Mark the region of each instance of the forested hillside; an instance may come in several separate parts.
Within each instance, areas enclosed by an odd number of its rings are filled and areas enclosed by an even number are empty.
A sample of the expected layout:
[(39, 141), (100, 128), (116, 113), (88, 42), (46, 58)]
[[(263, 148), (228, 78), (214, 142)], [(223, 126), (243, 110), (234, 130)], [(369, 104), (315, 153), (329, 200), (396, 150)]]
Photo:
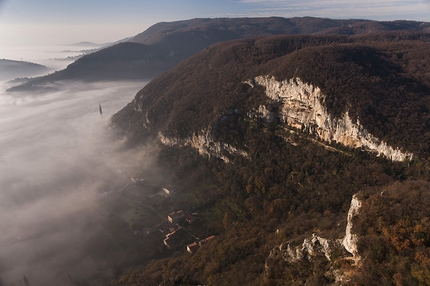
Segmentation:
[[(398, 34), (388, 33), (357, 38), (302, 36), (275, 36), (220, 43), (209, 48), (165, 74), (155, 79), (136, 95), (136, 99), (112, 119), (123, 131), (143, 135), (160, 131), (172, 135), (187, 136), (208, 126), (214, 125), (225, 111), (236, 108), (241, 109), (243, 114), (260, 100), (264, 100), (263, 93), (248, 88), (243, 82), (260, 75), (272, 75), (281, 80), (297, 77), (303, 81), (318, 86), (326, 97), (325, 106), (335, 118), (347, 110), (354, 120), (358, 118), (364, 127), (373, 134), (396, 146), (403, 147), (411, 151), (422, 153), (422, 157), (427, 158), (429, 154), (428, 140), (430, 124), (429, 118), (430, 82), (428, 76), (430, 38), (428, 34), (416, 33), (404, 33)], [(139, 127), (146, 121), (151, 122), (152, 130)], [(126, 117), (137, 117), (130, 120)]]
[[(430, 255), (427, 198), (429, 194), (430, 81), (428, 76), (430, 39), (428, 34), (420, 32), (395, 33), (391, 32), (356, 37), (330, 36), (270, 36), (219, 43), (206, 49), (154, 80), (139, 92), (131, 103), (112, 118), (112, 124), (119, 134), (128, 138), (129, 147), (155, 143), (159, 146), (158, 161), (173, 177), (179, 193), (197, 198), (176, 203), (201, 215), (199, 233), (217, 236), (192, 255), (179, 247), (167, 258), (155, 259), (143, 265), (125, 269), (111, 281), (111, 285), (334, 285), (348, 284), (423, 285), (429, 283), (428, 266)], [(268, 96), (268, 88), (258, 84), (258, 76), (272, 76), (280, 83), (293, 78), (291, 92), (307, 98), (310, 94), (296, 83), (305, 82), (311, 91), (321, 95), (321, 104), (330, 115), (328, 119), (342, 124), (346, 111), (353, 122), (360, 122), (363, 131), (396, 148), (412, 152), (413, 156), (401, 162), (395, 162), (366, 149), (323, 140), (307, 126), (290, 124), (280, 116), (290, 116), (294, 106), (281, 112), (281, 103)], [(307, 112), (312, 108), (299, 101), (298, 108)], [(355, 194), (359, 203), (354, 207), (350, 202)], [(354, 244), (355, 250), (345, 244), (347, 240)]]

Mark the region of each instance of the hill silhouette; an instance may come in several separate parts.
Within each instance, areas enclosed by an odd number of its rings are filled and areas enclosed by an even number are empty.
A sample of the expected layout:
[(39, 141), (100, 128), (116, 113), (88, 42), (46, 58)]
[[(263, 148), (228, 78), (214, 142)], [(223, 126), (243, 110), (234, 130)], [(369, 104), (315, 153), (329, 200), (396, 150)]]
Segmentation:
[(34, 76), (42, 74), (48, 72), (48, 68), (45, 66), (39, 64), (23, 61), (12, 60), (4, 59), (0, 59), (0, 79), (5, 80), (10, 80), (18, 77), (20, 78)]
[(304, 17), (288, 18), (270, 17), (272, 18), (233, 18), (195, 19), (182, 21), (157, 23), (134, 37), (116, 45), (85, 56), (69, 66), (65, 69), (46, 76), (30, 80), (25, 84), (10, 90), (40, 89), (49, 82), (63, 80), (74, 80), (95, 81), (128, 79), (133, 80), (148, 80), (175, 66), (192, 55), (213, 44), (224, 41), (250, 37), (285, 34), (340, 35), (354, 36), (385, 31), (429, 31), (430, 24), (425, 22), (403, 21), (382, 22), (366, 20), (335, 20), (323, 18)]

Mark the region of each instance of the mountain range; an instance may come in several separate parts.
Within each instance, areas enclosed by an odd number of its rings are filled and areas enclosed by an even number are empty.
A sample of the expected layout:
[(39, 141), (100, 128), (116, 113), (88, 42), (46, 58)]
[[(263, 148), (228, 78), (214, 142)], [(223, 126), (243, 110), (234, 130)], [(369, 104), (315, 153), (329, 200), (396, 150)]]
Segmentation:
[[(157, 258), (140, 267), (135, 267), (117, 276), (110, 285), (342, 285), (424, 285), (429, 281), (430, 251), (430, 228), (427, 198), (429, 194), (430, 84), (428, 69), (430, 65), (430, 34), (423, 29), (393, 31), (393, 27), (425, 27), (426, 23), (395, 22), (343, 21), (304, 18), (294, 20), (301, 31), (312, 35), (269, 35), (219, 42), (204, 49), (154, 79), (135, 95), (134, 100), (112, 117), (112, 126), (132, 147), (154, 144), (158, 146), (158, 162), (175, 178), (173, 184), (184, 197), (196, 197), (201, 203), (186, 198), (176, 203), (201, 214), (205, 235), (214, 234), (218, 237), (192, 255), (179, 248), (168, 258)], [(267, 20), (282, 23), (293, 21), (276, 18)], [(150, 41), (150, 35), (139, 35), (146, 41)], [(190, 20), (202, 23), (206, 20)], [(378, 31), (372, 34), (370, 27)]]
[[(196, 234), (192, 245), (201, 247), (196, 251), (187, 251), (186, 242), (172, 247), (165, 244), (174, 234), (167, 234), (164, 240), (153, 239), (148, 229), (156, 229), (147, 218), (133, 222), (133, 235), (141, 231), (147, 233), (135, 238), (151, 244), (133, 261), (133, 248), (127, 252), (127, 257), (91, 281), (81, 282), (92, 285), (424, 285), (430, 282), (429, 160), (430, 154), (430, 23), (406, 21), (381, 22), (364, 20), (336, 20), (306, 17), (292, 18), (195, 19), (170, 23), (159, 23), (131, 39), (83, 57), (63, 70), (44, 77), (33, 79), (13, 90), (42, 88), (48, 82), (63, 80), (151, 80), (130, 103), (111, 118), (111, 127), (130, 149), (152, 147), (156, 167), (163, 170), (175, 195), (149, 206), (153, 210), (193, 214), (198, 218), (196, 224), (183, 220), (178, 224), (188, 232)], [(129, 231), (122, 221), (119, 229)], [(112, 213), (112, 219), (121, 220)]]
[(405, 30), (426, 31), (430, 30), (430, 26), (427, 22), (399, 21), (382, 22), (366, 20), (337, 20), (307, 17), (301, 18), (285, 18), (273, 17), (271, 18), (234, 18), (196, 19), (156, 24), (139, 34), (115, 45), (87, 55), (72, 63), (65, 69), (43, 77), (32, 79), (23, 85), (11, 89), (10, 91), (41, 88), (48, 83), (61, 80), (82, 80), (86, 81), (115, 80), (146, 80), (151, 79), (175, 66), (180, 62), (208, 46), (223, 41), (258, 36), (285, 34), (340, 35), (352, 37), (359, 35), (388, 31), (401, 31)]

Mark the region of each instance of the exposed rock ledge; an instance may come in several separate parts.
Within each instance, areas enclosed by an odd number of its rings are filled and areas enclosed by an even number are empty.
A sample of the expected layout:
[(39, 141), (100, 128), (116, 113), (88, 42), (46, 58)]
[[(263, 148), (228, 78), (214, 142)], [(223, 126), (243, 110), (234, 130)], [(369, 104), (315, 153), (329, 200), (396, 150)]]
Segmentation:
[(358, 118), (356, 123), (353, 123), (347, 112), (339, 119), (335, 119), (328, 113), (324, 104), (326, 96), (321, 93), (321, 89), (310, 84), (304, 83), (298, 78), (287, 80), (280, 82), (273, 77), (265, 76), (259, 76), (252, 80), (245, 82), (252, 87), (256, 84), (266, 87), (266, 95), (273, 100), (281, 104), (278, 115), (280, 122), (318, 136), (321, 140), (330, 142), (334, 141), (349, 147), (358, 148), (362, 147), (371, 151), (375, 151), (379, 155), (383, 155), (394, 161), (402, 161), (407, 158), (412, 158), (412, 153), (403, 153), (399, 149), (395, 149), (388, 145), (371, 134), (360, 124)]
[(342, 244), (347, 251), (353, 255), (353, 258), (356, 264), (360, 261), (360, 257), (358, 253), (358, 248), (357, 243), (358, 239), (357, 235), (352, 233), (353, 222), (352, 221), (355, 216), (357, 216), (362, 205), (361, 201), (358, 199), (356, 195), (353, 195), (347, 217), (347, 223), (344, 240), (343, 238), (342, 243)]
[[(305, 260), (311, 262), (317, 258), (325, 256), (329, 263), (331, 262), (335, 262), (339, 259), (351, 260), (351, 257), (340, 256), (333, 260), (332, 253), (337, 249), (344, 249), (353, 255), (354, 266), (360, 267), (360, 260), (361, 258), (358, 253), (357, 243), (358, 239), (357, 235), (352, 232), (353, 222), (353, 218), (358, 215), (362, 205), (362, 204), (355, 194), (352, 198), (350, 208), (347, 217), (347, 224), (345, 232), (345, 236), (343, 239), (331, 240), (320, 237), (316, 234), (312, 234), (312, 238), (305, 238), (302, 244), (294, 248), (290, 246), (289, 242), (286, 242), (274, 247), (270, 252), (265, 264), (265, 276), (270, 277), (273, 271), (269, 265), (279, 264), (275, 262), (282, 260), (290, 264)], [(330, 267), (331, 270), (325, 274), (335, 278), (335, 285), (342, 285), (347, 284), (350, 279), (351, 271), (344, 272), (343, 270)]]
[(232, 155), (240, 155), (245, 157), (249, 157), (246, 151), (239, 150), (232, 146), (228, 144), (221, 142), (214, 142), (213, 138), (209, 130), (203, 130), (187, 138), (177, 138), (164, 136), (161, 132), (157, 135), (161, 143), (167, 146), (189, 146), (197, 149), (200, 154), (203, 155), (211, 156), (222, 159), (223, 161), (227, 163), (229, 162), (229, 158), (223, 154), (226, 152)]
[(269, 255), (269, 259), (280, 258), (289, 263), (293, 263), (301, 260), (305, 260), (312, 261), (313, 257), (323, 255), (330, 261), (332, 252), (334, 247), (339, 247), (339, 242), (333, 242), (327, 239), (319, 237), (317, 234), (313, 234), (311, 239), (308, 238), (304, 239), (303, 244), (299, 247), (293, 249), (288, 242), (283, 243), (279, 246), (272, 249)]

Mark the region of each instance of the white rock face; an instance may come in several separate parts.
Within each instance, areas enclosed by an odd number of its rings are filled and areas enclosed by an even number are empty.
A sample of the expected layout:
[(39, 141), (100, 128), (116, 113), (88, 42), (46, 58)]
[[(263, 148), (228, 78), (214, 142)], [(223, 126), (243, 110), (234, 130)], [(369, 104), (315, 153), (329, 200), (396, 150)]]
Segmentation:
[[(339, 119), (334, 119), (327, 111), (325, 104), (325, 95), (322, 94), (320, 88), (314, 86), (303, 82), (298, 78), (278, 82), (274, 77), (264, 76), (259, 76), (250, 81), (245, 82), (253, 87), (257, 84), (265, 87), (267, 96), (276, 102), (280, 103), (279, 120), (283, 123), (311, 134), (315, 134), (322, 140), (330, 142), (334, 141), (350, 147), (357, 148), (363, 147), (371, 151), (374, 151), (394, 161), (402, 161), (407, 158), (412, 158), (413, 153), (403, 153), (398, 149), (394, 149), (368, 132), (358, 121), (353, 123), (347, 112)], [(259, 111), (261, 115), (267, 117), (268, 113), (266, 109), (260, 106)]]
[(352, 221), (355, 216), (357, 216), (362, 205), (361, 201), (358, 199), (356, 195), (353, 195), (351, 202), (350, 208), (348, 212), (347, 219), (346, 233), (344, 239), (342, 240), (342, 244), (346, 250), (352, 254), (354, 259), (356, 263), (360, 260), (360, 255), (359, 257), (357, 243), (358, 239), (357, 235), (352, 233), (353, 222)]
[(330, 262), (331, 258), (331, 255), (333, 242), (332, 242), (327, 239), (320, 237), (314, 233), (311, 239), (308, 238), (304, 239), (300, 252), (304, 254), (305, 257), (309, 257), (309, 259), (313, 256), (320, 254), (324, 254), (324, 255)]
[(312, 238), (308, 238), (304, 239), (303, 244), (295, 249), (291, 248), (288, 242), (287, 243), (283, 243), (279, 246), (272, 249), (269, 255), (269, 259), (281, 258), (285, 261), (291, 263), (299, 261), (305, 259), (311, 262), (313, 257), (324, 255), (330, 262), (331, 258), (331, 254), (335, 246), (336, 248), (336, 243), (324, 238), (322, 238), (313, 233)]
[[(352, 221), (355, 216), (359, 215), (359, 212), (362, 204), (355, 194), (352, 198), (350, 208), (347, 217), (347, 224), (345, 232), (345, 236), (343, 239), (331, 240), (320, 237), (314, 233), (311, 238), (305, 238), (301, 246), (298, 246), (294, 248), (290, 246), (289, 242), (282, 243), (282, 244), (273, 248), (266, 260), (265, 267), (265, 276), (269, 277), (273, 274), (273, 270), (270, 265), (277, 264), (278, 261), (282, 260), (289, 263), (289, 264), (305, 260), (312, 262), (317, 257), (325, 256), (329, 262), (332, 262), (332, 254), (334, 250), (344, 248), (353, 255), (352, 259), (354, 260), (356, 266), (360, 267), (360, 258), (357, 245), (358, 237), (356, 234), (352, 233), (353, 222)], [(336, 283), (332, 285), (349, 285), (351, 276), (354, 272), (334, 268), (330, 266), (330, 270), (325, 274), (335, 278)], [(351, 259), (351, 257), (337, 257), (337, 259)]]
[(204, 155), (211, 156), (222, 159), (223, 161), (227, 163), (229, 162), (229, 158), (222, 153), (226, 152), (232, 155), (240, 155), (245, 157), (249, 157), (246, 151), (239, 150), (232, 146), (228, 144), (221, 142), (215, 142), (209, 130), (202, 130), (198, 133), (194, 134), (190, 137), (186, 138), (176, 138), (164, 136), (161, 132), (157, 135), (161, 143), (167, 146), (189, 146), (194, 148), (198, 150), (199, 154)]
[[(304, 239), (303, 244), (294, 248), (287, 242), (273, 248), (270, 252), (265, 264), (265, 270), (264, 275), (269, 278), (279, 270), (276, 267), (272, 269), (272, 265), (279, 265), (279, 261), (282, 260), (286, 262), (290, 265), (305, 260), (311, 262), (320, 257), (325, 256), (329, 263), (332, 259), (332, 252), (336, 249), (343, 246), (337, 241), (333, 241), (322, 238), (315, 234), (313, 234), (311, 238)], [(328, 277), (332, 277), (336, 278), (338, 276), (332, 268), (324, 274)]]

